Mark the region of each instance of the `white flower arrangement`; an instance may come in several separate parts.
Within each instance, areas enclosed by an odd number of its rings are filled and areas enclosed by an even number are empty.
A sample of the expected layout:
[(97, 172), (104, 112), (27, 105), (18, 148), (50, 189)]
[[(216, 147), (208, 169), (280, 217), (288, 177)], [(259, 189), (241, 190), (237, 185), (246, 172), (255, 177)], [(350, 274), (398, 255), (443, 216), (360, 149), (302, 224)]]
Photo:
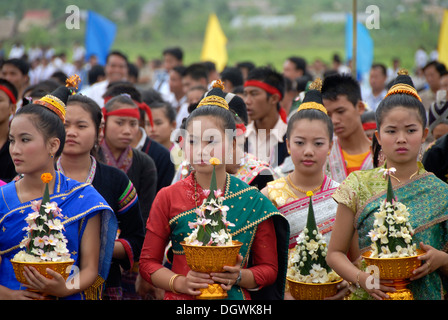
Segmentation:
[(416, 244), (412, 240), (412, 235), (414, 231), (408, 220), (409, 214), (407, 207), (402, 203), (392, 200), (392, 202), (382, 202), (379, 209), (375, 214), (374, 227), (368, 234), (372, 242), (371, 247), (371, 257), (386, 258), (396, 258), (413, 256), (417, 254)]
[[(327, 283), (336, 281), (340, 279), (339, 275), (327, 266), (326, 263), (321, 262), (325, 260), (327, 253), (327, 245), (321, 233), (320, 233), (315, 230), (311, 233), (315, 236), (311, 239), (307, 228), (305, 227), (302, 233), (297, 238), (297, 244), (294, 249), (290, 251), (288, 262), (287, 276), (293, 280), (308, 283)], [(303, 274), (301, 271), (306, 268), (306, 264), (311, 266), (308, 274)]]
[(381, 203), (378, 211), (373, 214), (375, 218), (373, 228), (368, 234), (372, 242), (371, 247), (371, 253), (370, 257), (375, 258), (396, 258), (413, 256), (417, 254), (417, 250), (416, 245), (413, 241), (412, 236), (414, 231), (409, 221), (409, 212), (407, 207), (402, 203), (397, 201), (393, 194), (393, 191), (390, 180), (390, 174), (396, 172), (394, 167), (389, 169), (382, 169), (384, 176), (388, 175), (388, 188), (386, 200)]
[[(224, 198), (223, 193), (220, 189), (216, 189), (216, 180), (214, 170), (210, 190), (205, 190), (203, 191), (206, 197), (203, 201), (200, 207), (195, 210), (197, 217), (195, 221), (188, 224), (193, 231), (188, 237), (184, 238), (186, 244), (202, 246), (204, 245), (211, 246), (224, 246), (233, 244), (231, 235), (227, 228), (235, 225), (227, 220), (227, 212), (230, 208), (223, 204)], [(213, 158), (209, 161), (214, 166), (220, 163), (218, 159)]]
[(310, 202), (307, 225), (306, 226), (297, 238), (297, 245), (290, 251), (288, 260), (287, 277), (295, 281), (307, 283), (327, 283), (336, 281), (340, 279), (340, 276), (330, 268), (326, 262), (327, 250), (327, 244), (324, 239), (322, 234), (318, 231), (314, 217), (311, 198), (313, 194), (310, 190), (306, 193), (310, 198)]
[[(62, 232), (64, 227), (60, 219), (62, 210), (58, 206), (56, 202), (49, 202), (48, 189), (47, 185), (43, 200), (34, 201), (30, 204), (33, 211), (24, 219), (29, 224), (22, 229), (28, 233), (21, 242), (19, 248), (26, 248), (15, 255), (13, 260), (23, 262), (40, 262), (57, 261), (61, 262), (70, 260), (70, 255), (66, 246), (67, 240)], [(52, 179), (50, 174), (44, 174), (42, 179), (46, 184)], [(44, 200), (45, 204), (41, 204)]]

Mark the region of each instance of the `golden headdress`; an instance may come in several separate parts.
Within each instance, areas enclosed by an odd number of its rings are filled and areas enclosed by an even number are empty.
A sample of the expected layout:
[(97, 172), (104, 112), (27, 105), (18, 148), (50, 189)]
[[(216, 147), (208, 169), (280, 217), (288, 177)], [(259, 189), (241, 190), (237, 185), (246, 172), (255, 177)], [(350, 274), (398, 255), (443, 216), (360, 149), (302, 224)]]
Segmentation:
[(302, 103), (297, 110), (297, 112), (302, 111), (300, 110), (313, 109), (318, 110), (327, 114), (327, 111), (323, 104), (321, 95), (322, 81), (320, 78), (316, 78), (313, 82), (309, 87), (309, 89), (306, 93), (304, 99)]
[(399, 74), (398, 75), (394, 81), (393, 85), (389, 90), (385, 97), (385, 98), (391, 95), (396, 94), (407, 94), (412, 96), (416, 98), (420, 101), (422, 101), (415, 88), (407, 70), (405, 69), (400, 69), (397, 74)]
[(213, 89), (210, 91), (210, 95), (208, 95), (201, 100), (198, 105), (197, 108), (202, 107), (200, 106), (211, 105), (218, 106), (223, 108), (229, 110), (229, 106), (227, 101), (222, 96), (218, 95), (216, 95), (222, 93), (224, 96), (223, 89), (224, 91), (224, 86), (221, 80), (220, 81), (219, 79), (215, 81), (213, 85)]
[(33, 103), (41, 105), (51, 110), (57, 114), (65, 124), (66, 104), (69, 96), (75, 93), (75, 88), (77, 90), (80, 79), (78, 75), (74, 75), (67, 79), (65, 86), (61, 86), (51, 93), (46, 95)]

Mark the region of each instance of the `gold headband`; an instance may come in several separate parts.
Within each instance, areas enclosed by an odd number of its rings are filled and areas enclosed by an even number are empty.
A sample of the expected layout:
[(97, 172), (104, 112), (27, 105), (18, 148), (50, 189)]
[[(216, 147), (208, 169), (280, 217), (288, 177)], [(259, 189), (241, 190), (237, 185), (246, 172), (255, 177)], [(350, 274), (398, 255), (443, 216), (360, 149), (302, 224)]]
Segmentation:
[(407, 84), (401, 83), (400, 83), (391, 87), (385, 97), (387, 97), (394, 94), (407, 94), (413, 96), (419, 100), (420, 101), (422, 101), (415, 88)]
[[(64, 124), (65, 123), (66, 107), (65, 103), (61, 101), (58, 97), (54, 96), (55, 95), (48, 94), (35, 102), (35, 103), (43, 106), (51, 110), (57, 114)], [(75, 74), (66, 80), (66, 87), (73, 87), (77, 89), (79, 84), (81, 80), (79, 76)], [(71, 93), (74, 94), (74, 92)]]
[(223, 98), (215, 95), (211, 95), (206, 97), (201, 100), (197, 107), (198, 108), (202, 106), (208, 105), (212, 105), (221, 107), (227, 110), (229, 110), (229, 107), (227, 101)]
[[(313, 109), (318, 110), (325, 113), (327, 116), (327, 111), (325, 107), (321, 104), (313, 101), (308, 101), (310, 102), (305, 102), (301, 104), (297, 110), (297, 112), (302, 111), (300, 110)], [(314, 90), (321, 91), (322, 85), (322, 81), (320, 78), (316, 78), (309, 86), (309, 90)]]
[[(418, 94), (416, 89), (410, 85), (403, 83), (397, 83), (389, 89), (389, 90), (385, 97), (387, 97), (394, 94), (407, 94), (413, 96), (419, 100), (421, 102), (423, 101), (422, 100)], [(398, 76), (403, 75), (409, 76), (409, 74), (407, 70), (402, 68), (397, 72)]]
[[(208, 105), (212, 105), (221, 107), (227, 110), (229, 110), (229, 106), (227, 102), (224, 98), (215, 95), (211, 95), (206, 97), (201, 100), (197, 107), (198, 108), (202, 106)], [(224, 91), (224, 86), (221, 80), (217, 79), (213, 85), (213, 88), (219, 88)]]
[(302, 110), (313, 109), (318, 110), (325, 113), (327, 116), (327, 111), (325, 107), (321, 104), (314, 102), (310, 101), (312, 102), (306, 102), (300, 105), (296, 112), (298, 112)]
[(35, 104), (38, 104), (46, 107), (56, 113), (61, 119), (65, 124), (65, 118), (66, 110), (65, 105), (60, 99), (55, 96), (49, 94), (45, 96), (36, 101)]

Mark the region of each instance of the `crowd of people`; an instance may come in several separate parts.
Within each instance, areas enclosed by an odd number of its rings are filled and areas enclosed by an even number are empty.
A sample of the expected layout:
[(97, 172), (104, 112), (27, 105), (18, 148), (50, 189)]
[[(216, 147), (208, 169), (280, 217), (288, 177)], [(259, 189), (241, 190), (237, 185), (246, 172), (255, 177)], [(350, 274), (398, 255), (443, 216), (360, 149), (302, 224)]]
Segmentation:
[[(427, 57), (423, 65), (421, 51), (412, 76), (402, 70), (398, 58), (388, 67), (380, 63), (372, 64), (367, 82), (352, 76), (350, 68), (335, 54), (331, 66), (316, 58), (311, 65), (301, 56), (286, 57), (281, 71), (245, 60), (218, 72), (213, 62), (197, 62), (185, 65), (182, 47), (166, 48), (160, 58), (149, 62), (142, 56), (132, 63), (124, 52), (111, 50), (103, 67), (92, 55), (86, 62), (85, 51), (78, 43), (74, 48), (71, 62), (50, 48), (33, 47), (27, 51), (17, 43), (0, 65), (0, 175), (2, 197), (0, 201), (0, 299), (42, 299), (48, 295), (65, 299), (141, 300), (194, 299), (210, 283), (220, 283), (231, 299), (292, 299), (285, 284), (288, 250), (295, 247), (298, 236), (306, 225), (309, 199), (306, 192), (313, 191), (316, 223), (329, 245), (327, 262), (344, 279), (333, 299), (343, 299), (356, 293), (353, 287), (361, 288), (372, 298), (386, 299), (390, 287), (371, 288), (367, 283), (368, 274), (359, 267), (360, 254), (370, 246), (367, 235), (387, 185), (380, 169), (395, 167), (393, 186), (397, 197), (409, 207), (415, 240), (425, 252), (412, 280), (412, 290), (416, 299), (445, 299), (448, 270), (448, 185), (448, 72), (443, 64)], [(62, 208), (69, 250), (78, 268), (81, 281), (77, 287), (68, 287), (58, 274), (46, 279), (31, 267), (25, 271), (31, 291), (16, 281), (11, 261), (26, 233), (25, 217), (33, 208), (33, 201), (43, 196), (40, 174), (50, 172), (56, 178), (49, 184), (52, 199)], [(219, 158), (221, 163), (215, 166), (216, 182), (228, 206), (227, 219), (235, 224), (231, 229), (233, 238), (243, 243), (237, 265), (226, 267), (226, 272), (207, 274), (189, 270), (181, 243), (190, 232), (189, 223), (195, 219), (196, 209), (207, 197), (213, 166), (207, 162), (212, 157)], [(77, 74), (81, 81), (75, 84), (70, 79)]]

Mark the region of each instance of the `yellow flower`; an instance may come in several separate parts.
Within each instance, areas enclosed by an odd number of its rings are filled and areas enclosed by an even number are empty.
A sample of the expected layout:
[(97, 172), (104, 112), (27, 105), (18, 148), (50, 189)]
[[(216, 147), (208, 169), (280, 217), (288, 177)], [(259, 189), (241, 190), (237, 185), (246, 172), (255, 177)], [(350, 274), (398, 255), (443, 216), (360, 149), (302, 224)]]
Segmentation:
[(209, 160), (210, 164), (214, 165), (218, 165), (220, 164), (220, 160), (217, 158), (214, 157)]
[(306, 196), (310, 197), (313, 196), (313, 192), (311, 191), (307, 191), (306, 194)]
[(41, 176), (41, 180), (45, 183), (49, 183), (53, 178), (53, 176), (49, 173), (43, 173)]

